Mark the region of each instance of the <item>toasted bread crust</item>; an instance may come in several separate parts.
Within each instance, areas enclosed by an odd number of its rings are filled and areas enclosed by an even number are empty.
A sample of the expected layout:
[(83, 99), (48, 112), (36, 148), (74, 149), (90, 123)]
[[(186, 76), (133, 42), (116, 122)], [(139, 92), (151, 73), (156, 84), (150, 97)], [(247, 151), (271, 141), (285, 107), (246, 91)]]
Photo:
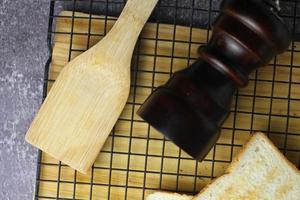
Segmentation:
[(182, 194), (175, 193), (169, 192), (156, 192), (154, 193), (149, 195), (146, 199), (147, 200), (155, 200), (159, 199), (164, 200), (190, 200), (194, 197)]
[(261, 132), (257, 132), (252, 134), (246, 143), (243, 147), (243, 148), (234, 159), (233, 161), (227, 169), (224, 175), (221, 176), (217, 178), (212, 182), (202, 189), (201, 192), (194, 197), (193, 200), (197, 200), (199, 198), (208, 191), (208, 190), (219, 182), (221, 182), (224, 178), (228, 177), (232, 176), (231, 175), (235, 170), (236, 169), (239, 162), (246, 152), (250, 146), (252, 146), (258, 138), (260, 138), (271, 148), (273, 152), (276, 152), (277, 156), (279, 156), (283, 162), (285, 162), (296, 175), (297, 173), (300, 177), (300, 172), (293, 163), (290, 162), (280, 151), (265, 134)]

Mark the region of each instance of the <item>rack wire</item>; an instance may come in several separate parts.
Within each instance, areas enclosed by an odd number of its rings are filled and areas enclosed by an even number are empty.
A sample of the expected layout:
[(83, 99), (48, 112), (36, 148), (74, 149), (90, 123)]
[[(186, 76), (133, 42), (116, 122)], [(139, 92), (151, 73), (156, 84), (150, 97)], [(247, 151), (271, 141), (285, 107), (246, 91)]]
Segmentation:
[[(290, 25), (294, 38), (291, 46), (288, 51), (281, 56), (276, 58), (266, 67), (255, 72), (251, 75), (248, 87), (238, 91), (234, 98), (231, 113), (221, 130), (221, 138), (203, 162), (195, 161), (134, 114), (142, 102), (140, 95), (141, 91), (146, 91), (149, 95), (161, 82), (160, 76), (167, 80), (178, 67), (178, 63), (183, 63), (181, 67), (187, 67), (196, 59), (195, 48), (209, 41), (210, 32), (210, 26), (219, 12), (218, 7), (220, 1), (216, 0), (203, 1), (199, 0), (161, 0), (150, 19), (153, 36), (141, 35), (137, 44), (132, 63), (132, 75), (131, 96), (127, 103), (127, 114), (120, 117), (105, 146), (91, 171), (89, 175), (82, 175), (44, 153), (39, 152), (36, 182), (35, 199), (144, 199), (149, 193), (159, 190), (181, 192), (189, 194), (195, 194), (214, 178), (222, 174), (245, 142), (250, 133), (256, 131), (265, 131), (279, 148), (296, 166), (300, 167), (300, 44), (295, 40), (300, 33), (299, 27), (300, 21), (299, 3), (295, 0), (282, 0), (284, 7), (282, 15), (286, 23)], [(50, 0), (49, 28), (47, 41), (51, 54), (45, 68), (44, 87), (44, 99), (55, 79), (50, 72), (53, 65), (53, 56), (54, 38), (60, 35), (66, 36), (69, 40), (66, 58), (70, 60), (92, 46), (95, 38), (99, 39), (107, 33), (116, 19), (109, 16), (118, 16), (123, 7), (125, 2), (120, 0)], [(57, 31), (55, 23), (62, 19), (70, 23), (70, 29), (66, 31)], [(205, 29), (203, 40), (193, 40), (195, 27)], [(93, 21), (102, 21), (103, 33), (93, 33)], [(87, 32), (75, 32), (77, 20), (87, 24)], [(73, 43), (79, 37), (86, 37), (86, 44), (84, 48), (77, 48)], [(161, 37), (161, 31), (167, 22), (172, 34), (168, 38)], [(151, 67), (143, 68), (141, 63), (147, 57), (153, 58)], [(145, 41), (151, 42), (153, 48), (150, 53), (143, 51)], [(65, 5), (70, 10), (69, 15), (60, 15), (61, 5)], [(168, 43), (170, 52), (166, 54), (160, 49), (162, 43)], [(185, 46), (185, 54), (179, 56), (177, 44)], [(177, 35), (183, 30), (185, 25), (185, 40), (178, 39)], [(148, 84), (143, 84), (140, 80), (140, 76), (148, 76)], [(158, 64), (161, 59), (168, 60), (163, 68)], [(78, 15), (77, 10), (85, 11), (86, 15)], [(117, 127), (125, 124), (127, 128), (122, 130)], [(97, 13), (102, 16), (93, 15)]]

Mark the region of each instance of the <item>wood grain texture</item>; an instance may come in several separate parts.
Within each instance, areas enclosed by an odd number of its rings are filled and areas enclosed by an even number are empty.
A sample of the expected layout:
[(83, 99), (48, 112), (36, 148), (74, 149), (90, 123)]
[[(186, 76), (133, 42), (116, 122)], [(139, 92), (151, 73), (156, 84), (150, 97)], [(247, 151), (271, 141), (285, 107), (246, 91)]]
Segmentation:
[(158, 0), (141, 1), (137, 0), (129, 0), (118, 20), (107, 36), (94, 46), (75, 59), (68, 63), (61, 72), (31, 125), (26, 135), (26, 141), (44, 151), (48, 153), (77, 170), (83, 173), (87, 173), (90, 169), (125, 105), (130, 91), (130, 66), (132, 55), (138, 36), (156, 4)]
[[(232, 104), (232, 113), (224, 124), (221, 135), (217, 145), (209, 154), (204, 161), (198, 164), (168, 140), (164, 141), (162, 135), (142, 121), (135, 113), (139, 107), (151, 92), (152, 86), (158, 86), (168, 80), (171, 67), (173, 72), (186, 67), (190, 58), (190, 62), (197, 58), (197, 49), (199, 45), (206, 42), (207, 31), (188, 27), (148, 23), (142, 33), (132, 64), (132, 85), (128, 101), (112, 133), (108, 138), (101, 152), (97, 158), (92, 172), (85, 175), (76, 172), (68, 166), (63, 165), (59, 171), (58, 161), (47, 154), (42, 154), (39, 195), (56, 198), (58, 193), (60, 198), (90, 199), (102, 199), (123, 200), (127, 189), (128, 199), (137, 200), (143, 199), (143, 195), (149, 194), (156, 190), (179, 191), (185, 193), (193, 193), (195, 188), (196, 193), (211, 181), (211, 176), (221, 176), (229, 164), (232, 156), (236, 155), (249, 137), (251, 129), (270, 133), (271, 140), (280, 148), (287, 147), (286, 156), (297, 166), (300, 160), (300, 52), (287, 52), (277, 57), (275, 70), (272, 63), (267, 67), (261, 69), (250, 76), (250, 83), (248, 87), (239, 91), (238, 101)], [(72, 19), (69, 19), (73, 12), (62, 12), (56, 23), (53, 54), (49, 75), (50, 79), (48, 90), (52, 87), (53, 82), (68, 61), (70, 49)], [(75, 12), (74, 29), (71, 48), (71, 58), (74, 58), (96, 43), (101, 39), (105, 29), (104, 17), (92, 15), (90, 37), (83, 35), (89, 33), (89, 15)], [(107, 31), (113, 26), (115, 19), (109, 18), (107, 25)], [(300, 43), (295, 43), (295, 50), (300, 50)], [(294, 66), (293, 68), (287, 67), (292, 62)], [(291, 99), (289, 103), (286, 99), (289, 95)], [(287, 116), (291, 117), (287, 124)], [(74, 192), (74, 183), (76, 179), (75, 190)], [(288, 129), (289, 135), (285, 134)], [(252, 80), (257, 77), (257, 81)]]

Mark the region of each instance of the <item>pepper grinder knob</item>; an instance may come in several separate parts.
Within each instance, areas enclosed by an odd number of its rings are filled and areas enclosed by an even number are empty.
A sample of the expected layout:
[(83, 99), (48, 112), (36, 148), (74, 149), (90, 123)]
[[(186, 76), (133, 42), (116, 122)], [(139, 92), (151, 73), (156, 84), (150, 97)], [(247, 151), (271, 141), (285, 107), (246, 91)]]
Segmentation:
[(281, 19), (277, 14), (277, 10), (274, 10), (274, 7), (278, 8), (273, 0), (253, 0), (249, 1), (231, 0), (226, 0), (221, 5), (221, 10), (222, 14), (218, 17), (213, 26), (213, 32), (212, 37), (208, 45), (200, 50), (200, 57), (222, 73), (230, 77), (240, 87), (246, 86), (248, 82), (248, 77), (251, 72), (259, 67), (267, 65), (274, 56), (286, 50), (290, 43), (290, 34)]
[(285, 51), (288, 47), (291, 41), (290, 33), (282, 20), (278, 14), (279, 6), (272, 0), (224, 0), (221, 5), (221, 13), (218, 17), (213, 25), (213, 31), (212, 36), (208, 44), (200, 48), (199, 52), (200, 56), (198, 60), (189, 67), (183, 70), (176, 72), (166, 84), (157, 88), (148, 98), (138, 111), (138, 115), (155, 128), (161, 132), (169, 139), (191, 156), (196, 159), (201, 160), (205, 157), (219, 138), (220, 128), (230, 112), (230, 108), (233, 96), (238, 87), (245, 87), (248, 83), (248, 76), (252, 71), (269, 63), (273, 57)]

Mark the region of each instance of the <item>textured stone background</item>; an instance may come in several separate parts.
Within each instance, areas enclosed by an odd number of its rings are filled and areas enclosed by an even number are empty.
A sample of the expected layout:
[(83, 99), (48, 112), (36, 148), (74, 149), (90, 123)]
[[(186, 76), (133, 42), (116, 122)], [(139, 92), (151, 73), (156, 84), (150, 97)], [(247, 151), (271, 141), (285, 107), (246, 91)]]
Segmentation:
[(0, 0), (0, 199), (4, 200), (8, 199), (13, 200), (23, 200), (32, 199), (35, 180), (37, 150), (25, 143), (24, 138), (25, 133), (30, 123), (42, 100), (42, 85), (43, 81), (44, 65), (48, 57), (48, 53), (46, 43), (49, 8), (49, 0)]

